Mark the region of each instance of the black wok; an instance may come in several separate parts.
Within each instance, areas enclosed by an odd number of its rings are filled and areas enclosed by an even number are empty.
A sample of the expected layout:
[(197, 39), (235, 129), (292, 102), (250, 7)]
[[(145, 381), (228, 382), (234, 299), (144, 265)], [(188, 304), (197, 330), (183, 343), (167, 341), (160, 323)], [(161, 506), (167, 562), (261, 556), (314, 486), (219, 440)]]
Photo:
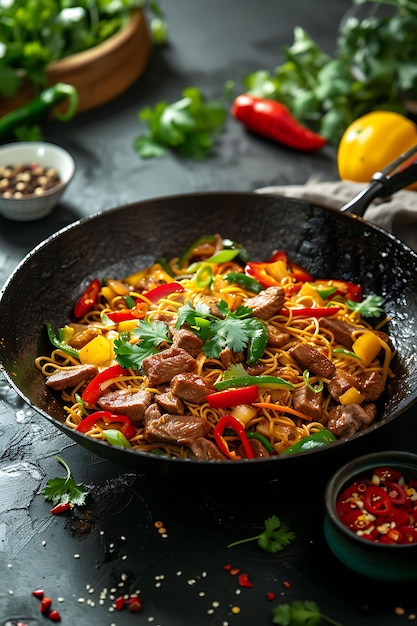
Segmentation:
[[(2, 290), (0, 302), (0, 366), (10, 384), (27, 403), (70, 437), (96, 454), (138, 472), (170, 476), (178, 472), (183, 476), (204, 476), (216, 480), (234, 476), (269, 479), (293, 472), (301, 464), (328, 462), (344, 454), (353, 458), (359, 443), (398, 417), (417, 400), (417, 255), (405, 245), (383, 230), (367, 223), (360, 217), (323, 208), (304, 202), (249, 193), (224, 193), (218, 192), (169, 197), (139, 202), (81, 220), (59, 231), (31, 251), (11, 275)], [(199, 235), (214, 232), (243, 243), (254, 259), (264, 260), (276, 249), (283, 248), (293, 261), (304, 266), (316, 277), (330, 277), (360, 282), (366, 293), (380, 294), (385, 298), (385, 311), (393, 319), (389, 324), (389, 333), (398, 352), (393, 367), (397, 377), (390, 382), (379, 410), (379, 417), (370, 427), (329, 447), (299, 455), (247, 461), (210, 462), (170, 459), (113, 447), (75, 432), (64, 425), (64, 412), (60, 397), (46, 387), (43, 376), (34, 366), (34, 357), (51, 351), (43, 323), (48, 320), (55, 329), (68, 322), (73, 304), (92, 277), (122, 277), (150, 264), (159, 256), (174, 257)]]

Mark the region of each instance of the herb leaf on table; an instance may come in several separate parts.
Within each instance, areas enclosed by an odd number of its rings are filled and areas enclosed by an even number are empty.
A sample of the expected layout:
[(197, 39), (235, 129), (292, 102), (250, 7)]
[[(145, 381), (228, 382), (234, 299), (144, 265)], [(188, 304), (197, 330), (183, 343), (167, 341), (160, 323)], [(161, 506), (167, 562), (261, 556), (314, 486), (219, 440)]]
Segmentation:
[(282, 604), (277, 606), (273, 611), (272, 623), (281, 626), (319, 626), (324, 621), (335, 626), (343, 626), (342, 624), (321, 613), (318, 605), (313, 601), (295, 601), (291, 604)]
[(46, 500), (51, 500), (54, 505), (69, 503), (80, 506), (84, 505), (87, 493), (85, 486), (81, 483), (77, 484), (72, 477), (70, 468), (62, 458), (57, 457), (58, 462), (66, 469), (66, 476), (63, 478), (57, 477), (49, 479), (42, 493), (42, 494)]
[(274, 515), (264, 521), (264, 530), (256, 536), (236, 541), (228, 545), (228, 548), (248, 542), (252, 541), (256, 541), (261, 548), (268, 552), (274, 553), (282, 550), (292, 542), (296, 537), (295, 533), (275, 515)]

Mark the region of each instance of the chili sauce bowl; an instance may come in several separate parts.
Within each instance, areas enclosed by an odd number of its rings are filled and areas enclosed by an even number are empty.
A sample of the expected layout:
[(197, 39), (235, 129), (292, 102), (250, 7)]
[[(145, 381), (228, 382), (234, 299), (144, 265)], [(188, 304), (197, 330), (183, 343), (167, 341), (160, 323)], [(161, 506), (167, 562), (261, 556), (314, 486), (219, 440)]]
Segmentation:
[[(27, 142), (17, 142), (6, 144), (0, 147), (0, 214), (9, 219), (20, 222), (38, 220), (50, 214), (60, 200), (75, 173), (75, 162), (71, 155), (60, 146), (45, 142), (29, 141)], [(57, 176), (56, 180), (48, 189), (48, 183), (42, 181), (46, 188), (38, 187), (31, 192), (26, 191), (17, 193), (15, 178), (12, 185), (13, 193), (11, 194), (7, 187), (9, 181), (5, 176), (3, 167), (9, 170), (17, 166), (29, 166), (33, 168), (39, 165), (39, 170), (45, 169), (51, 177), (54, 171)]]
[[(330, 479), (325, 490), (325, 505), (324, 536), (331, 551), (338, 560), (351, 570), (370, 579), (389, 582), (417, 581), (417, 502), (414, 498), (417, 492), (417, 454), (399, 451), (387, 451), (369, 454), (358, 458), (341, 467)], [(368, 501), (363, 510), (363, 516), (355, 518), (357, 511), (356, 504), (351, 505), (348, 489), (356, 481), (354, 498), (359, 497), (362, 502)], [(388, 492), (393, 484), (390, 500), (384, 504), (384, 499), (375, 487), (383, 487)], [(413, 511), (416, 518), (414, 523), (404, 522), (404, 511)], [(403, 485), (404, 489), (399, 491), (401, 497), (395, 492), (398, 484)], [(352, 506), (354, 513), (348, 512), (343, 506)], [(406, 503), (401, 504), (405, 493), (408, 493)], [(405, 484), (397, 476), (399, 471), (404, 478)], [(390, 474), (384, 473), (386, 469), (393, 470)], [(369, 515), (368, 509), (376, 513)], [(372, 489), (367, 492), (369, 483)], [(414, 483), (414, 490), (409, 488)], [(351, 514), (350, 520), (345, 516)]]

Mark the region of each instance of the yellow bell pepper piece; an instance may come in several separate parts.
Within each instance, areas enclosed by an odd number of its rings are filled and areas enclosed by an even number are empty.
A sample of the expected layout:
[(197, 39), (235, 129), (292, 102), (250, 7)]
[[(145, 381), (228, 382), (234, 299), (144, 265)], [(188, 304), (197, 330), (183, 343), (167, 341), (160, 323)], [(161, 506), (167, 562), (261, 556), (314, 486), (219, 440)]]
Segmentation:
[(117, 327), (118, 333), (129, 332), (136, 328), (138, 324), (138, 319), (133, 319), (135, 320), (127, 320), (120, 322), (119, 322)]
[(352, 349), (355, 354), (362, 360), (363, 365), (368, 366), (375, 358), (381, 349), (381, 344), (376, 335), (371, 331), (366, 331), (358, 337), (353, 344)]
[(356, 119), (345, 131), (338, 146), (337, 161), (339, 175), (342, 180), (349, 180), (359, 182), (369, 182), (375, 172), (379, 171), (393, 161), (401, 154), (417, 144), (417, 125), (401, 114), (391, 111), (374, 111)]
[(354, 387), (351, 387), (345, 392), (339, 396), (339, 400), (342, 405), (355, 404), (360, 404), (364, 400), (365, 396), (361, 394), (359, 390)]
[(79, 356), (81, 363), (86, 364), (86, 363), (90, 364), (101, 365), (108, 363), (112, 357), (112, 344), (102, 335), (98, 335), (79, 350)]

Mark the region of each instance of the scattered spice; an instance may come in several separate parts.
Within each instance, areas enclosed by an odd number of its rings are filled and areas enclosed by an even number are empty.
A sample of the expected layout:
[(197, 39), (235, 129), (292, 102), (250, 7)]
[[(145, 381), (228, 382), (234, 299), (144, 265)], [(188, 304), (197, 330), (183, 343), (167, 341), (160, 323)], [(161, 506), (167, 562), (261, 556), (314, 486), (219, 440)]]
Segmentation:
[(61, 182), (60, 176), (55, 168), (44, 167), (37, 163), (32, 163), (28, 164), (24, 164), (0, 165), (0, 195), (6, 199), (19, 199), (29, 197), (33, 195), (38, 196), (43, 194), (47, 191)]
[(276, 595), (274, 592), (267, 592), (266, 596), (268, 601), (271, 601), (275, 599)]
[(253, 587), (253, 583), (249, 580), (249, 577), (247, 573), (244, 573), (240, 574), (238, 579), (239, 581), (239, 585), (242, 587), (252, 588)]
[(48, 597), (44, 596), (45, 597), (42, 597), (40, 604), (40, 612), (44, 614), (45, 613), (46, 613), (50, 610), (52, 603), (52, 599)]

